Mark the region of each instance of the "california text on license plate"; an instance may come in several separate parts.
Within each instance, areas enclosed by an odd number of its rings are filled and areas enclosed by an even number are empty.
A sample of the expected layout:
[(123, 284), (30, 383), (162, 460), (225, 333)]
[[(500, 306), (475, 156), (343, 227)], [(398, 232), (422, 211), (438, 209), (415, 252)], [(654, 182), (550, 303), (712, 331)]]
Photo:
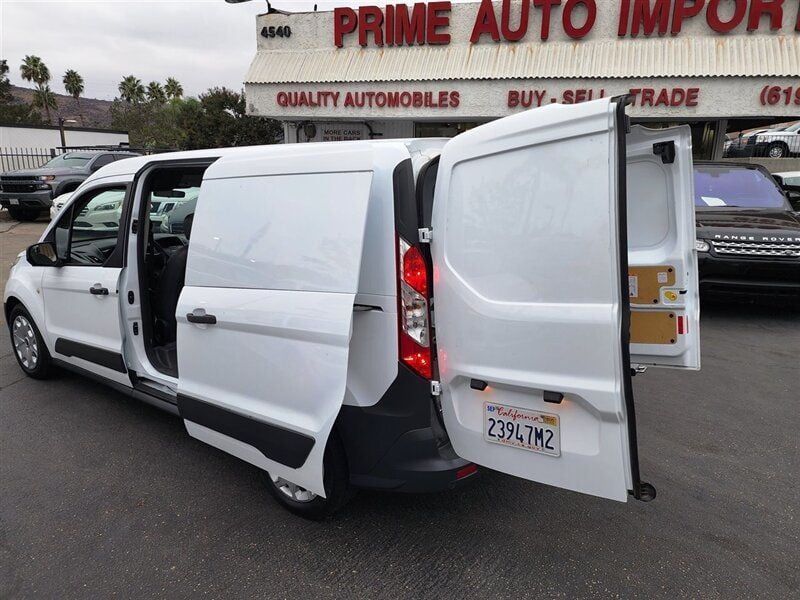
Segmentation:
[(491, 443), (495, 443), (553, 456), (560, 456), (560, 433), (558, 416), (541, 412), (486, 402), (484, 406), (484, 440)]

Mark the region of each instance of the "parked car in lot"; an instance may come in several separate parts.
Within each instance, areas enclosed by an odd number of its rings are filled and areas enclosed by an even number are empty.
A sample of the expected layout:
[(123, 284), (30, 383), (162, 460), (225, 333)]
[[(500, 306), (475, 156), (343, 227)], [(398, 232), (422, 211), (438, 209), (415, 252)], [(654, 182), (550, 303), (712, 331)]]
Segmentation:
[(187, 217), (194, 214), (197, 202), (197, 196), (177, 206), (171, 211), (165, 215), (161, 221), (160, 231), (165, 233), (184, 234), (184, 224)]
[(772, 173), (773, 177), (783, 189), (786, 194), (790, 204), (795, 212), (800, 212), (800, 171), (793, 171), (789, 172)]
[(796, 123), (787, 127), (761, 130), (749, 132), (731, 140), (725, 141), (723, 155), (725, 158), (748, 157), (785, 158), (800, 153), (800, 120)]
[[(480, 465), (522, 478), (619, 501), (654, 499), (656, 490), (640, 476), (631, 375), (639, 366), (700, 368), (698, 289), (689, 127), (652, 130), (628, 124), (623, 101), (609, 98), (575, 105), (552, 105), (484, 124), (453, 139), (363, 141), (207, 150), (138, 158), (109, 165), (91, 177), (12, 269), (3, 300), (19, 367), (32, 378), (45, 377), (55, 364), (84, 373), (183, 418), (189, 435), (262, 468), (270, 493), (287, 509), (312, 519), (328, 515), (347, 500), (353, 487), (414, 492), (450, 489), (473, 477)], [(153, 199), (187, 187), (200, 188), (193, 218), (184, 219), (183, 234), (164, 232), (149, 218)], [(118, 228), (84, 229), (76, 225), (85, 207), (102, 194), (126, 192)]]
[(194, 188), (190, 188), (174, 190), (170, 191), (168, 196), (160, 197), (154, 196), (151, 201), (151, 209), (149, 217), (151, 222), (158, 225), (157, 229), (161, 229), (161, 225), (173, 211), (187, 203), (195, 203), (199, 194), (199, 187)]
[(7, 208), (12, 218), (21, 221), (32, 221), (51, 208), (54, 198), (74, 190), (93, 173), (102, 167), (115, 161), (140, 155), (126, 150), (102, 151), (90, 151), (70, 152), (55, 157), (39, 168), (10, 171), (0, 175), (0, 206)]
[(794, 212), (783, 191), (766, 169), (758, 165), (723, 162), (696, 162), (694, 179), (697, 231), (697, 244), (701, 290), (726, 297), (760, 294), (772, 297), (783, 294), (800, 295), (800, 220)]
[(58, 196), (53, 199), (52, 204), (50, 208), (50, 216), (51, 220), (55, 218), (64, 206), (72, 196), (72, 192), (67, 192)]

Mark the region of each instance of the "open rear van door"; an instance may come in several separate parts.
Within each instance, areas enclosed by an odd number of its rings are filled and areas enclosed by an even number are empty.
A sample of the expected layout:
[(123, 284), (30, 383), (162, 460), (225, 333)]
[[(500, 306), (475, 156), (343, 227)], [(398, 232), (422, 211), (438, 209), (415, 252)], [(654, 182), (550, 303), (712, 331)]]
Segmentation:
[(695, 246), (696, 230), (694, 213), (693, 170), (690, 127), (685, 126), (662, 129), (649, 129), (635, 125), (627, 137), (627, 168), (629, 287), (631, 310), (630, 350), (632, 363), (642, 365), (696, 369), (700, 368), (698, 267)]
[(305, 146), (301, 144), (248, 149), (222, 157), (205, 171), (191, 233), (185, 282), (177, 308), (178, 407), (190, 435), (324, 497), (323, 457), (327, 441), (344, 399), (354, 298), (358, 285), (373, 167), (372, 149), (345, 144)]
[(434, 267), (434, 305), (442, 410), (448, 434), (458, 455), (481, 465), (530, 480), (625, 502), (629, 493), (646, 499), (655, 495), (652, 487), (639, 481), (628, 341), (629, 321), (626, 224), (625, 163), (626, 118), (622, 101), (604, 99), (576, 105), (551, 105), (489, 123), (456, 137), (445, 146), (440, 160), (433, 207), (431, 248)]

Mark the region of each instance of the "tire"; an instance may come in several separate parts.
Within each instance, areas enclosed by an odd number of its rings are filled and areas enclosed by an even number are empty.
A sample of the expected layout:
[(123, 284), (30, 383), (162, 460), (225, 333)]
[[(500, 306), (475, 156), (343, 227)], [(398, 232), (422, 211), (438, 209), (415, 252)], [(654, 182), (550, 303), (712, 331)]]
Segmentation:
[(26, 309), (21, 305), (17, 305), (11, 311), (9, 318), (9, 330), (11, 337), (12, 349), (20, 367), (26, 375), (35, 379), (46, 379), (52, 375), (54, 367), (45, 343), (34, 321)]
[(32, 209), (17, 207), (13, 207), (9, 206), (8, 208), (9, 214), (13, 219), (22, 222), (27, 222), (34, 221), (38, 218), (40, 211), (36, 209)]
[(324, 485), (327, 498), (324, 498), (279, 478), (274, 478), (268, 473), (264, 472), (264, 480), (271, 495), (285, 508), (294, 514), (310, 520), (319, 521), (331, 516), (345, 505), (353, 497), (353, 491), (349, 482), (349, 474), (346, 457), (343, 446), (335, 431), (331, 435), (324, 456)]
[(767, 158), (785, 158), (789, 156), (788, 148), (785, 143), (779, 142), (773, 142), (768, 146), (767, 151)]

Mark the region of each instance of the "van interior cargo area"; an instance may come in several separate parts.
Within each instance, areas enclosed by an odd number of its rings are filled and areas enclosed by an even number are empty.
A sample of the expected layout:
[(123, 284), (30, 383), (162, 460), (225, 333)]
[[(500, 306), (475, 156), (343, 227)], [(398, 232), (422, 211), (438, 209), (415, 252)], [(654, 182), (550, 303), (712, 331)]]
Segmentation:
[(154, 198), (169, 198), (181, 195), (181, 190), (189, 188), (199, 188), (207, 165), (160, 168), (149, 174), (144, 184), (143, 196), (146, 200), (140, 208), (139, 220), (142, 225), (143, 239), (148, 240), (141, 252), (139, 275), (144, 343), (149, 361), (159, 371), (174, 378), (178, 376), (176, 333), (177, 329), (176, 308), (184, 283), (193, 212), (184, 218), (182, 233), (177, 234), (164, 231), (157, 222), (150, 218), (154, 207)]

